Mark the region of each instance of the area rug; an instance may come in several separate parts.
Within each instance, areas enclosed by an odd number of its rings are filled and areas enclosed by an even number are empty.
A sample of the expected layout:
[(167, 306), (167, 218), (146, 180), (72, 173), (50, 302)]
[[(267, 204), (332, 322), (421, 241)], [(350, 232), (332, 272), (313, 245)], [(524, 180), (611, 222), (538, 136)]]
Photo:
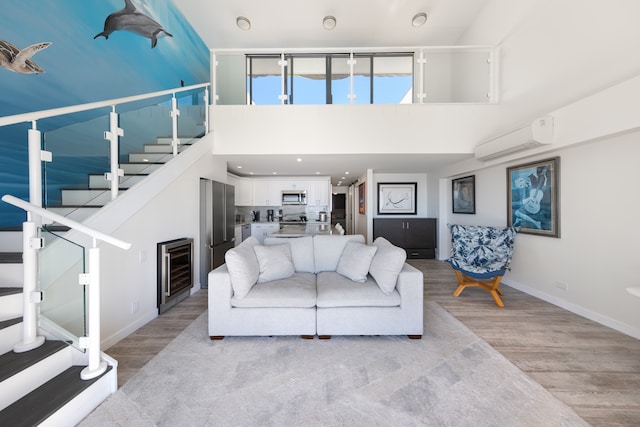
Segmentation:
[(334, 337), (329, 340), (305, 340), (298, 337), (228, 337), (221, 341), (210, 341), (207, 335), (207, 311), (200, 316), (131, 379), (84, 420), (80, 426), (472, 426), (588, 426), (586, 422), (481, 339), (435, 302), (425, 302), (425, 334), (421, 340), (411, 340), (406, 337)]

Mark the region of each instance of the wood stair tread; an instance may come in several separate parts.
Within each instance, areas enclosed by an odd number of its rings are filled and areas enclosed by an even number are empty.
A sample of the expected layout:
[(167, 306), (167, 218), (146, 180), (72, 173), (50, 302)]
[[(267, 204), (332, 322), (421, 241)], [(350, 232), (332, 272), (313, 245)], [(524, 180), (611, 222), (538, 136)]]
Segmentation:
[(4, 354), (0, 355), (0, 382), (9, 378), (27, 368), (45, 359), (51, 355), (67, 347), (69, 345), (62, 341), (45, 341), (40, 347), (23, 353), (17, 353), (10, 351)]
[(23, 397), (0, 412), (0, 425), (4, 425), (16, 427), (21, 426), (31, 426), (38, 425), (56, 412), (66, 404), (85, 390), (111, 370), (110, 365), (103, 375), (90, 380), (80, 380), (80, 374), (84, 366), (72, 366), (60, 374)]
[(24, 288), (16, 287), (0, 287), (0, 297), (22, 293), (23, 289)]
[(14, 325), (22, 322), (22, 317), (17, 317), (19, 318), (10, 319), (2, 321), (0, 321), (0, 330), (7, 328)]
[(22, 263), (22, 253), (20, 252), (0, 252), (0, 264), (7, 263)]

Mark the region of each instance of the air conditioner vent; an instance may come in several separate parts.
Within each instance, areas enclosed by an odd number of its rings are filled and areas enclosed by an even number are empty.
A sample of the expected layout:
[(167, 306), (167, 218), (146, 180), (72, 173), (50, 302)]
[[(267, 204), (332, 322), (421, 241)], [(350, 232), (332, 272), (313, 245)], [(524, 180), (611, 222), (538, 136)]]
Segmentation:
[(553, 143), (554, 127), (554, 121), (552, 116), (546, 116), (535, 120), (528, 126), (513, 130), (497, 137), (484, 142), (477, 146), (475, 150), (475, 158), (486, 161), (529, 149), (542, 145), (547, 145)]

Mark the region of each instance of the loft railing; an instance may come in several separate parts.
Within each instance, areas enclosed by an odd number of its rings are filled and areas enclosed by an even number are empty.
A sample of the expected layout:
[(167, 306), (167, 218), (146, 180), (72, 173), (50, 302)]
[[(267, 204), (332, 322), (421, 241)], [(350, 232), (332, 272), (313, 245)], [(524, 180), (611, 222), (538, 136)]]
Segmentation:
[[(135, 180), (125, 183), (130, 177), (125, 177), (120, 165), (125, 162), (130, 154), (144, 151), (143, 146), (152, 144), (163, 137), (170, 150), (160, 161), (165, 162), (177, 155), (180, 147), (186, 139), (190, 140), (208, 133), (209, 83), (140, 95), (16, 115), (0, 117), (0, 127), (31, 122), (31, 129), (27, 129), (29, 150), (29, 201), (35, 205), (49, 207), (62, 205), (62, 189), (97, 189), (82, 197), (91, 197), (94, 193), (99, 195), (100, 203), (92, 203), (92, 199), (70, 202), (76, 206), (85, 204), (102, 205), (118, 196), (121, 187), (130, 187)], [(133, 175), (146, 173), (144, 167)], [(151, 153), (149, 157), (159, 158), (158, 153)], [(97, 178), (98, 184), (93, 184), (93, 178)]]
[(88, 250), (88, 263), (85, 264), (83, 255), (83, 272), (79, 274), (78, 282), (88, 290), (88, 297), (84, 301), (88, 314), (84, 336), (79, 337), (79, 347), (88, 350), (88, 366), (81, 371), (81, 379), (88, 380), (94, 378), (105, 372), (107, 365), (105, 361), (101, 360), (100, 337), (100, 250), (97, 246), (98, 240), (128, 251), (132, 244), (113, 237), (35, 205), (10, 195), (6, 195), (1, 198), (5, 202), (22, 209), (27, 213), (27, 220), (23, 224), (23, 261), (24, 277), (23, 300), (23, 340), (14, 346), (14, 352), (25, 352), (38, 347), (44, 342), (44, 337), (38, 335), (38, 306), (42, 301), (42, 290), (38, 286), (38, 278), (39, 270), (46, 265), (39, 258), (39, 252), (44, 246), (44, 239), (38, 235), (38, 227), (34, 219), (35, 215), (40, 220), (44, 219), (55, 222), (87, 235), (92, 238), (93, 245)]

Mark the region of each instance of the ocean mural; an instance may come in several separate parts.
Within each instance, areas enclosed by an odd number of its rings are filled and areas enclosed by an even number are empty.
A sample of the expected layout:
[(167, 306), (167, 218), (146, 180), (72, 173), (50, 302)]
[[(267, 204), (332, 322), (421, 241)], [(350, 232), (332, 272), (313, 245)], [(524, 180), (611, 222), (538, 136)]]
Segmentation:
[[(141, 94), (207, 82), (210, 77), (209, 50), (198, 35), (171, 0), (96, 0), (88, 1), (66, 0), (47, 1), (35, 0), (5, 3), (0, 21), (0, 117)], [(27, 132), (31, 123), (0, 127), (0, 195), (11, 194), (24, 199), (28, 199)], [(19, 227), (25, 218), (24, 212), (0, 201), (0, 228)], [(89, 113), (42, 120), (37, 123), (38, 129), (44, 132), (94, 117)]]

